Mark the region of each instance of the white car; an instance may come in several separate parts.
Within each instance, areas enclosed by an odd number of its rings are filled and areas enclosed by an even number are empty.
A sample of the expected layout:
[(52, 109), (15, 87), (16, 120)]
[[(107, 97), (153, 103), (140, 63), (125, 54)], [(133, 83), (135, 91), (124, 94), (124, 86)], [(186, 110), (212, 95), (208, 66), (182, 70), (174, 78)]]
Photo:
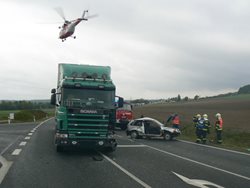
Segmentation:
[(141, 118), (133, 120), (128, 124), (127, 129), (127, 135), (130, 135), (132, 139), (140, 138), (141, 137), (145, 137), (149, 138), (154, 137), (161, 137), (165, 139), (166, 140), (171, 140), (181, 134), (180, 130), (175, 128), (167, 127), (165, 125), (158, 121), (152, 118), (146, 117), (142, 118)]

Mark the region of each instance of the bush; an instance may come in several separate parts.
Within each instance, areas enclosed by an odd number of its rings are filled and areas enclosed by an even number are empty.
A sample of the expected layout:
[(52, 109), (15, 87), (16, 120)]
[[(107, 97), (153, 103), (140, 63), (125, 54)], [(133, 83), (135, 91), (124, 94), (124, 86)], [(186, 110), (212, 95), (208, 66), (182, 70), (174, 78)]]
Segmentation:
[(47, 115), (48, 114), (43, 111), (39, 110), (23, 110), (18, 112), (15, 115), (15, 120), (18, 121), (32, 121), (34, 120), (34, 116), (36, 120), (39, 120), (45, 118)]

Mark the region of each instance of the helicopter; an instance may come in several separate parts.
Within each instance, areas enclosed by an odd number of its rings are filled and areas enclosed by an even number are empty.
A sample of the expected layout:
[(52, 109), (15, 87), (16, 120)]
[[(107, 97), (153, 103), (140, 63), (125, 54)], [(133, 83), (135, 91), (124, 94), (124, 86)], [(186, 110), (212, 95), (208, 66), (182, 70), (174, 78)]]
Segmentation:
[(88, 14), (88, 10), (84, 10), (82, 15), (81, 17), (74, 20), (69, 21), (65, 18), (63, 10), (60, 8), (55, 8), (55, 9), (62, 18), (64, 21), (63, 25), (58, 28), (61, 29), (59, 35), (59, 39), (61, 39), (63, 43), (66, 39), (67, 38), (71, 36), (75, 39), (76, 37), (77, 36), (72, 36), (74, 34), (75, 28), (81, 21), (88, 21), (89, 18), (92, 18), (97, 16), (98, 15), (85, 16)]

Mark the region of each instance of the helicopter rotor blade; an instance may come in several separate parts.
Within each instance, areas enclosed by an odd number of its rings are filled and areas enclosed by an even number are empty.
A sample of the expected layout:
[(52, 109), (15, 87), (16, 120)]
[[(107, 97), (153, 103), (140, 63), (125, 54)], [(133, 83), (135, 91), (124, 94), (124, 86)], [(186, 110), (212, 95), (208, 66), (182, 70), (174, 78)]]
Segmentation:
[(54, 8), (56, 12), (60, 15), (63, 20), (66, 21), (66, 19), (62, 8), (60, 7), (56, 7)]
[(89, 15), (84, 18), (89, 19), (93, 18), (98, 17), (98, 14), (93, 14), (95, 15)]

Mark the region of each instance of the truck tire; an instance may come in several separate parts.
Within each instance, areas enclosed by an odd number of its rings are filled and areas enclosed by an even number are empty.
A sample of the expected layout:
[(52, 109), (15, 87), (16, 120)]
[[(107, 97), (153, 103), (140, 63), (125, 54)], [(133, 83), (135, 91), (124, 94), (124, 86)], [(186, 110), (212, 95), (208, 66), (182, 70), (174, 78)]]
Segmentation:
[(114, 152), (115, 151), (117, 147), (117, 143), (116, 142), (112, 142), (111, 145), (111, 146), (105, 148), (105, 151), (108, 152)]
[(106, 152), (110, 153), (115, 151), (117, 149), (112, 147), (107, 147), (103, 150)]

